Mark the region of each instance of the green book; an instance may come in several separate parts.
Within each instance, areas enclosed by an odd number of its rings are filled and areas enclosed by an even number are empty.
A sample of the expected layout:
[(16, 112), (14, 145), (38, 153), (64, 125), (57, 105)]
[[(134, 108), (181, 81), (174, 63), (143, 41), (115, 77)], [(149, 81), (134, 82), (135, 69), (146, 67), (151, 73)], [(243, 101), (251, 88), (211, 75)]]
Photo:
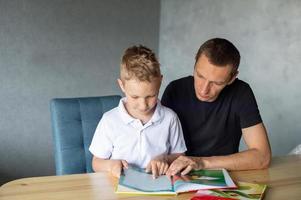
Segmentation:
[(188, 175), (182, 176), (175, 176), (171, 177), (171, 179), (164, 175), (154, 179), (151, 174), (146, 173), (144, 169), (137, 168), (133, 167), (129, 167), (128, 169), (124, 169), (119, 180), (117, 187), (115, 192), (119, 194), (131, 194), (154, 195), (175, 195), (179, 193), (194, 191), (201, 189), (233, 188), (236, 188), (236, 186), (228, 173), (225, 169), (214, 169), (191, 171)]
[(237, 182), (237, 186), (239, 186), (235, 189), (221, 189), (203, 190), (199, 190), (194, 196), (191, 200), (207, 200), (205, 199), (216, 200), (220, 199), (227, 200), (259, 200), (263, 199), (263, 196), (265, 191), (267, 187), (267, 185), (263, 184), (252, 183), (244, 182)]

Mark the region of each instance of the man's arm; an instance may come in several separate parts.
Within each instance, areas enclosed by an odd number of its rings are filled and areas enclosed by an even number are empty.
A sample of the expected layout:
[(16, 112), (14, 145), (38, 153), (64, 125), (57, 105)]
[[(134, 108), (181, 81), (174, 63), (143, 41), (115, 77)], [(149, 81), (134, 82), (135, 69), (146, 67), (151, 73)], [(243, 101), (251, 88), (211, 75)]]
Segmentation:
[(244, 129), (242, 129), (243, 134), (243, 138), (246, 144), (248, 149), (244, 151), (227, 156), (220, 156), (204, 158), (205, 168), (212, 168), (221, 167), (225, 168), (229, 170), (238, 170), (259, 169), (268, 168), (271, 158), (271, 150), (267, 135), (266, 130), (262, 122), (261, 123)]
[(193, 169), (214, 168), (224, 168), (230, 170), (240, 170), (259, 169), (268, 168), (271, 158), (271, 150), (266, 130), (262, 122), (261, 123), (244, 129), (242, 129), (243, 137), (248, 149), (244, 151), (230, 155), (224, 156), (198, 157), (181, 156), (173, 162), (167, 172), (167, 175), (174, 175), (181, 171), (182, 174), (186, 174)]

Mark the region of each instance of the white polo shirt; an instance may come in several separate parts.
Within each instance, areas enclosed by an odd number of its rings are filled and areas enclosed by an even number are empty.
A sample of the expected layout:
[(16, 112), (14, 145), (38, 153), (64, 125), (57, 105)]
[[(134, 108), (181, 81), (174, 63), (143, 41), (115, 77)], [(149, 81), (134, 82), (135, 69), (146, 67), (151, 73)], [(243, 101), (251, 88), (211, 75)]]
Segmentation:
[(158, 99), (157, 105), (154, 113), (150, 120), (144, 125), (142, 124), (140, 120), (134, 118), (129, 115), (126, 110), (123, 102), (127, 99), (123, 98), (119, 101), (119, 106), (105, 113), (99, 123), (97, 127), (90, 146), (89, 149), (94, 156), (105, 159), (121, 159), (125, 160), (129, 163), (142, 168), (145, 168), (152, 158), (161, 154), (182, 153), (187, 150), (185, 144), (180, 122), (176, 114), (170, 109), (164, 106), (163, 107)]

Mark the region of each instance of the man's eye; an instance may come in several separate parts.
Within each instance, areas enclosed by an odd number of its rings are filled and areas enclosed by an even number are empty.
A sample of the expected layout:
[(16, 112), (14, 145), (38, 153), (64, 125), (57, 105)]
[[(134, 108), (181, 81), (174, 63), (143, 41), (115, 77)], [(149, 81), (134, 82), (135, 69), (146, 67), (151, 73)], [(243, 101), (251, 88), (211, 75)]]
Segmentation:
[(200, 79), (204, 79), (204, 77), (200, 75), (198, 76)]
[(214, 83), (215, 85), (220, 86), (224, 85), (224, 83)]

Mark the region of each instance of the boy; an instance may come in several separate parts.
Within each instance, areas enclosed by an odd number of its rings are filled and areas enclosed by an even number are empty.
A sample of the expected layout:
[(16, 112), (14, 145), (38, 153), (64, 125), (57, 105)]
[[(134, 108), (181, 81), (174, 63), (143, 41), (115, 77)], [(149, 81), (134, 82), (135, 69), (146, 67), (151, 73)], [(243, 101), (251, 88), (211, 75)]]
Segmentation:
[(93, 156), (92, 164), (94, 171), (107, 171), (111, 172), (113, 176), (119, 177), (122, 167), (128, 168), (128, 163), (141, 168), (146, 168), (146, 172), (152, 172), (154, 179), (159, 175), (165, 174), (168, 169), (170, 163), (186, 151), (181, 125), (177, 116), (172, 110), (166, 107), (162, 106), (158, 98), (159, 90), (161, 85), (162, 77), (160, 70), (160, 65), (152, 51), (146, 47), (140, 45), (131, 47), (126, 50), (123, 55), (120, 70), (120, 79), (118, 79), (118, 83), (125, 97), (121, 99), (119, 105), (115, 108), (105, 113), (97, 126), (91, 145), (89, 149)]

